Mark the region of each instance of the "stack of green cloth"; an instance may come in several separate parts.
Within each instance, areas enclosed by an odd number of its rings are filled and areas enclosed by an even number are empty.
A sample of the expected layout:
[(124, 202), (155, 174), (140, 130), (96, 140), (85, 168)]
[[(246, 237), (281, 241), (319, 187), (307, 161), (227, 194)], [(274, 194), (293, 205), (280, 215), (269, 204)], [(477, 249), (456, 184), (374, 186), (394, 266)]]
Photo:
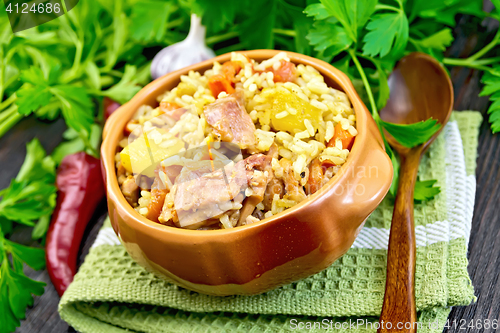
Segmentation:
[[(326, 328), (334, 332), (376, 332), (377, 317), (382, 307), (385, 285), (387, 247), (394, 200), (388, 196), (369, 218), (350, 250), (329, 268), (313, 276), (257, 296), (239, 296), (217, 297), (195, 293), (160, 280), (135, 263), (128, 255), (111, 228), (109, 222), (105, 223), (84, 263), (60, 301), (59, 308), (60, 316), (78, 331), (85, 333), (152, 332), (290, 332), (301, 328), (322, 333)], [(475, 194), (475, 165), (479, 126), (483, 117), (477, 112), (454, 112), (451, 119), (423, 158), (419, 171), (419, 180), (437, 179), (442, 192), (432, 200), (415, 205), (415, 216), (417, 251), (416, 276), (416, 299), (419, 321), (423, 324), (419, 332), (442, 332), (452, 306), (469, 304), (475, 300), (473, 289), (467, 270), (467, 251)]]

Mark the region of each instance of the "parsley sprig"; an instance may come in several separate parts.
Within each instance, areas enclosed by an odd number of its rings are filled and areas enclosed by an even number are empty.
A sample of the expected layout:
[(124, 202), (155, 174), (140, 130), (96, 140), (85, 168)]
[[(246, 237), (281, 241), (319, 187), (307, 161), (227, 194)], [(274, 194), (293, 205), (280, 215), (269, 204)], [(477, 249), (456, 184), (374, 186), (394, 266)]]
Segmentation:
[[(168, 45), (183, 38), (183, 33), (189, 26), (189, 13), (178, 5), (166, 4), (160, 1), (153, 1), (147, 6), (132, 0), (112, 1), (89, 0), (80, 3), (68, 13), (54, 20), (37, 27), (13, 34), (4, 8), (4, 4), (0, 2), (0, 137), (25, 117), (32, 114), (38, 118), (50, 121), (62, 116), (69, 128), (76, 132), (87, 153), (98, 156), (98, 144), (92, 140), (92, 124), (102, 122), (102, 110), (97, 113), (103, 97), (107, 96), (122, 103), (127, 101), (146, 83), (150, 80), (149, 71), (150, 59), (142, 54), (145, 48)], [(165, 10), (152, 14), (143, 12), (152, 9), (156, 4)], [(178, 27), (182, 33), (175, 31)]]
[[(346, 72), (354, 82), (360, 80), (374, 118), (384, 138), (386, 149), (393, 163), (394, 173), (394, 179), (391, 189), (391, 193), (395, 193), (397, 187), (399, 164), (397, 157), (385, 139), (384, 129), (390, 134), (402, 145), (409, 148), (414, 147), (427, 141), (440, 127), (435, 120), (431, 119), (414, 124), (402, 125), (382, 121), (377, 111), (384, 106), (389, 98), (388, 75), (398, 59), (402, 57), (410, 45), (410, 27), (409, 20), (405, 11), (403, 0), (398, 0), (392, 5), (382, 3), (376, 0), (365, 1), (361, 0), (349, 1), (345, 0), (321, 0), (319, 4), (310, 5), (305, 9), (305, 13), (316, 20), (313, 31), (307, 36), (311, 43), (324, 59), (331, 61), (334, 57), (338, 66)], [(444, 39), (440, 34), (430, 39), (426, 38), (412, 40), (422, 48), (426, 47), (434, 52), (440, 52), (443, 48), (442, 43), (436, 42), (439, 38)], [(434, 187), (432, 193), (439, 194), (439, 187)], [(426, 189), (421, 183), (415, 190)], [(373, 87), (377, 87), (376, 96)], [(341, 36), (336, 39), (330, 36)], [(365, 62), (364, 66), (361, 61)]]
[[(490, 96), (490, 100), (492, 103), (487, 111), (490, 116), (489, 119), (492, 131), (494, 133), (500, 132), (500, 56), (486, 56), (499, 50), (498, 46), (500, 46), (500, 29), (490, 42), (484, 47), (469, 57), (464, 59), (443, 58), (443, 63), (450, 66), (458, 66), (471, 68), (480, 70), (484, 72), (482, 79), (484, 86), (479, 96)], [(498, 7), (491, 15), (497, 19), (500, 19), (500, 15), (498, 11), (500, 7), (500, 0), (494, 0), (493, 3)]]
[(51, 157), (47, 156), (39, 141), (35, 139), (27, 145), (26, 158), (16, 178), (12, 180), (10, 186), (0, 191), (0, 313), (0, 333), (15, 331), (15, 327), (20, 326), (20, 320), (25, 318), (26, 307), (33, 305), (33, 295), (43, 295), (45, 283), (33, 280), (27, 277), (23, 270), (25, 264), (36, 270), (44, 269), (45, 265), (45, 252), (42, 248), (29, 247), (10, 241), (7, 237), (13, 230), (16, 224), (20, 224), (33, 227), (32, 239), (39, 239), (44, 236), (48, 228), (50, 217), (56, 203), (55, 164)]

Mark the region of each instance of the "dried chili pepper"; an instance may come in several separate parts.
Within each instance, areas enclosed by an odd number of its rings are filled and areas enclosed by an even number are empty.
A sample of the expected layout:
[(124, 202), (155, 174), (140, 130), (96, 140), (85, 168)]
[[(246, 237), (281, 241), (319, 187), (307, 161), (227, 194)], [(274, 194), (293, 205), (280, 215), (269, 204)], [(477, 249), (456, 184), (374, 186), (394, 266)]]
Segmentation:
[[(46, 250), (47, 269), (52, 282), (60, 297), (72, 281), (77, 269), (77, 257), (84, 232), (97, 206), (105, 198), (105, 189), (102, 176), (100, 160), (82, 152), (65, 156), (57, 170), (56, 184), (58, 191), (57, 203), (51, 221), (47, 235)], [(105, 97), (103, 101), (105, 120), (115, 111), (120, 107), (119, 103)]]
[(99, 160), (83, 152), (79, 152), (65, 157), (62, 161), (57, 173), (56, 183), (58, 190), (57, 204), (51, 222), (47, 236), (46, 251), (47, 271), (59, 295), (62, 295), (72, 281), (77, 269), (77, 258), (80, 245), (85, 229), (93, 214), (95, 209), (105, 196), (105, 192), (101, 170), (101, 164)]

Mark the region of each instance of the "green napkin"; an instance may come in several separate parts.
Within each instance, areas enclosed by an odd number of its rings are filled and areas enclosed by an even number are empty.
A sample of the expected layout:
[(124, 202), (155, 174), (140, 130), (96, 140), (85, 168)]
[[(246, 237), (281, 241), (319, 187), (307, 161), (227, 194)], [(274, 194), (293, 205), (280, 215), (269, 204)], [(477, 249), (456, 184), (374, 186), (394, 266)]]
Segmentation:
[[(314, 328), (310, 331), (324, 332), (326, 328), (334, 332), (376, 332), (377, 317), (380, 313), (384, 295), (387, 245), (392, 214), (392, 199), (387, 197), (370, 217), (350, 250), (329, 268), (313, 276), (257, 296), (213, 297), (189, 291), (158, 279), (135, 263), (128, 255), (111, 228), (109, 222), (105, 224), (74, 280), (61, 299), (59, 306), (60, 317), (78, 330), (84, 333), (143, 332), (287, 332), (302, 328)], [(475, 300), (473, 289), (468, 275), (466, 255), (475, 195), (475, 164), (478, 132), (482, 117), (477, 111), (454, 112), (449, 123), (423, 158), (419, 171), (419, 180), (437, 179), (442, 191), (435, 199), (415, 205), (415, 217), (417, 248), (416, 281), (416, 299), (421, 332), (442, 332), (452, 305), (468, 305)]]

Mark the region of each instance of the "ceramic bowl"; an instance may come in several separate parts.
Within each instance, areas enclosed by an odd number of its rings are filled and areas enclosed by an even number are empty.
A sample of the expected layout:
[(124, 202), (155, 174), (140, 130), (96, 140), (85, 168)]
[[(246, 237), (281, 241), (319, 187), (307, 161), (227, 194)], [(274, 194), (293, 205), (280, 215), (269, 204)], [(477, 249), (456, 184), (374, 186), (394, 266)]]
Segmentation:
[[(119, 140), (123, 138), (123, 129), (136, 110), (143, 104), (157, 106), (157, 96), (175, 87), (180, 81), (180, 76), (192, 70), (202, 72), (212, 67), (214, 60), (222, 63), (230, 59), (229, 53), (166, 75), (148, 84), (127, 103), (118, 109), (107, 121), (103, 135), (104, 140), (101, 148), (110, 220), (116, 233), (132, 258), (155, 275), (189, 290), (212, 295), (250, 295), (259, 294), (322, 271), (345, 253), (351, 246), (367, 218), (379, 204), (387, 193), (391, 183), (393, 172), (391, 162), (384, 150), (382, 140), (374, 120), (356, 92), (347, 76), (327, 63), (304, 55), (288, 52), (288, 56), (293, 63), (313, 66), (324, 76), (327, 84), (345, 92), (349, 98), (356, 113), (358, 133), (347, 161), (333, 178), (317, 192), (299, 204), (265, 220), (232, 229), (218, 230), (187, 230), (165, 226), (151, 221), (142, 216), (130, 206), (120, 191), (115, 169), (114, 158)], [(247, 57), (260, 61), (270, 58), (279, 52), (274, 50), (255, 50), (243, 52)]]

